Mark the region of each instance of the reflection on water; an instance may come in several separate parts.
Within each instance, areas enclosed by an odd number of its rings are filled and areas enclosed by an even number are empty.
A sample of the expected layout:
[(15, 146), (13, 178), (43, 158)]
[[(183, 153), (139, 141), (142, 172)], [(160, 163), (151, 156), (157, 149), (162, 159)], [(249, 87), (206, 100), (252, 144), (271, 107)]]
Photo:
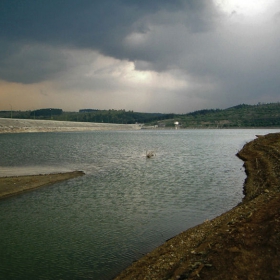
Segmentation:
[[(242, 198), (242, 187), (245, 176), (241, 161), (234, 155), (248, 141), (252, 140), (256, 134), (265, 134), (271, 131), (265, 130), (179, 130), (175, 131), (144, 131), (61, 133), (7, 134), (0, 135), (0, 175), (20, 175), (78, 170), (84, 170), (87, 175), (0, 201), (0, 249), (1, 253), (0, 266), (0, 279), (109, 279), (126, 266), (174, 235), (206, 219), (210, 219), (235, 206)], [(156, 150), (156, 157), (146, 159), (145, 150)]]

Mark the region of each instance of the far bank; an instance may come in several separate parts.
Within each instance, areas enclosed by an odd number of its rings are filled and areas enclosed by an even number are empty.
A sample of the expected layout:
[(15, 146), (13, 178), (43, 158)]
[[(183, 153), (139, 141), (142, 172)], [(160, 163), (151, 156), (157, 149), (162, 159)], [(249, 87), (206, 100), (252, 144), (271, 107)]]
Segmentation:
[(0, 118), (0, 133), (15, 133), (38, 132), (66, 132), (85, 131), (108, 130), (137, 130), (142, 128), (139, 124), (125, 124), (103, 123), (77, 122), (45, 120), (22, 119)]

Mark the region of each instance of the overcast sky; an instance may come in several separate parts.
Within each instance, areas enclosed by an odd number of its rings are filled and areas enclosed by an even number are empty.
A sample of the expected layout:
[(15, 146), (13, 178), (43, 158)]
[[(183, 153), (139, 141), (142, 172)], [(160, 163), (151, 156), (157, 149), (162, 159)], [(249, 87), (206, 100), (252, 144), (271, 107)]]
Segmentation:
[(83, 108), (132, 110), (140, 112), (185, 113), (206, 108), (226, 108), (243, 103), (254, 104), (280, 101), (280, 0), (98, 0), (0, 0), (0, 110), (30, 110), (49, 107), (60, 108), (66, 111), (76, 111)]

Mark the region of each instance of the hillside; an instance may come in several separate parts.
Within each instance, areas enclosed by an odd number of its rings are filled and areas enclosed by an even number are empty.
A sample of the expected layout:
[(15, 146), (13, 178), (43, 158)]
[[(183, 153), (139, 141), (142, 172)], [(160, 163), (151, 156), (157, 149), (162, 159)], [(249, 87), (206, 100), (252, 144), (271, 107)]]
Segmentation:
[(138, 123), (145, 124), (144, 128), (153, 126), (165, 128), (174, 128), (174, 122), (179, 122), (179, 128), (222, 128), (275, 127), (280, 127), (280, 102), (277, 103), (250, 105), (243, 104), (225, 109), (206, 109), (184, 114), (177, 114), (147, 113), (112, 109), (108, 110), (88, 109), (82, 109), (78, 112), (65, 112), (61, 109), (52, 108), (48, 108), (31, 111), (0, 111), (0, 118), (34, 119), (41, 120), (54, 120), (76, 122), (99, 123), (132, 124)]
[(144, 113), (131, 111), (119, 110), (109, 109), (111, 110), (86, 109), (82, 109), (77, 112), (65, 112), (61, 109), (53, 108), (45, 108), (32, 111), (0, 111), (0, 118), (32, 119), (41, 120), (52, 120), (65, 121), (76, 122), (99, 123), (106, 123), (125, 124), (146, 123), (154, 121), (169, 119), (174, 117), (174, 114), (148, 113)]
[(247, 105), (245, 104), (239, 105), (222, 110), (220, 109), (202, 110), (182, 115), (178, 115), (172, 120), (167, 120), (155, 123), (160, 126), (174, 126), (174, 122), (177, 121), (179, 122), (181, 128), (218, 128), (251, 127), (280, 127), (280, 103), (271, 103), (269, 104)]

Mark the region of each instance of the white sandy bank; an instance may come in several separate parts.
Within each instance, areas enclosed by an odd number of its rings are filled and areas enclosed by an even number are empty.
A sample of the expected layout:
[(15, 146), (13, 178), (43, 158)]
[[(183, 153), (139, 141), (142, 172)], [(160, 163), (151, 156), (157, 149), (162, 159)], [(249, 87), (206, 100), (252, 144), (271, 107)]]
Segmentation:
[(23, 119), (0, 118), (0, 133), (10, 133), (33, 132), (50, 132), (59, 131), (63, 132), (70, 131), (82, 131), (105, 130), (134, 130), (141, 129), (141, 126), (138, 124), (123, 124), (101, 123), (80, 122), (58, 121), (45, 120)]

